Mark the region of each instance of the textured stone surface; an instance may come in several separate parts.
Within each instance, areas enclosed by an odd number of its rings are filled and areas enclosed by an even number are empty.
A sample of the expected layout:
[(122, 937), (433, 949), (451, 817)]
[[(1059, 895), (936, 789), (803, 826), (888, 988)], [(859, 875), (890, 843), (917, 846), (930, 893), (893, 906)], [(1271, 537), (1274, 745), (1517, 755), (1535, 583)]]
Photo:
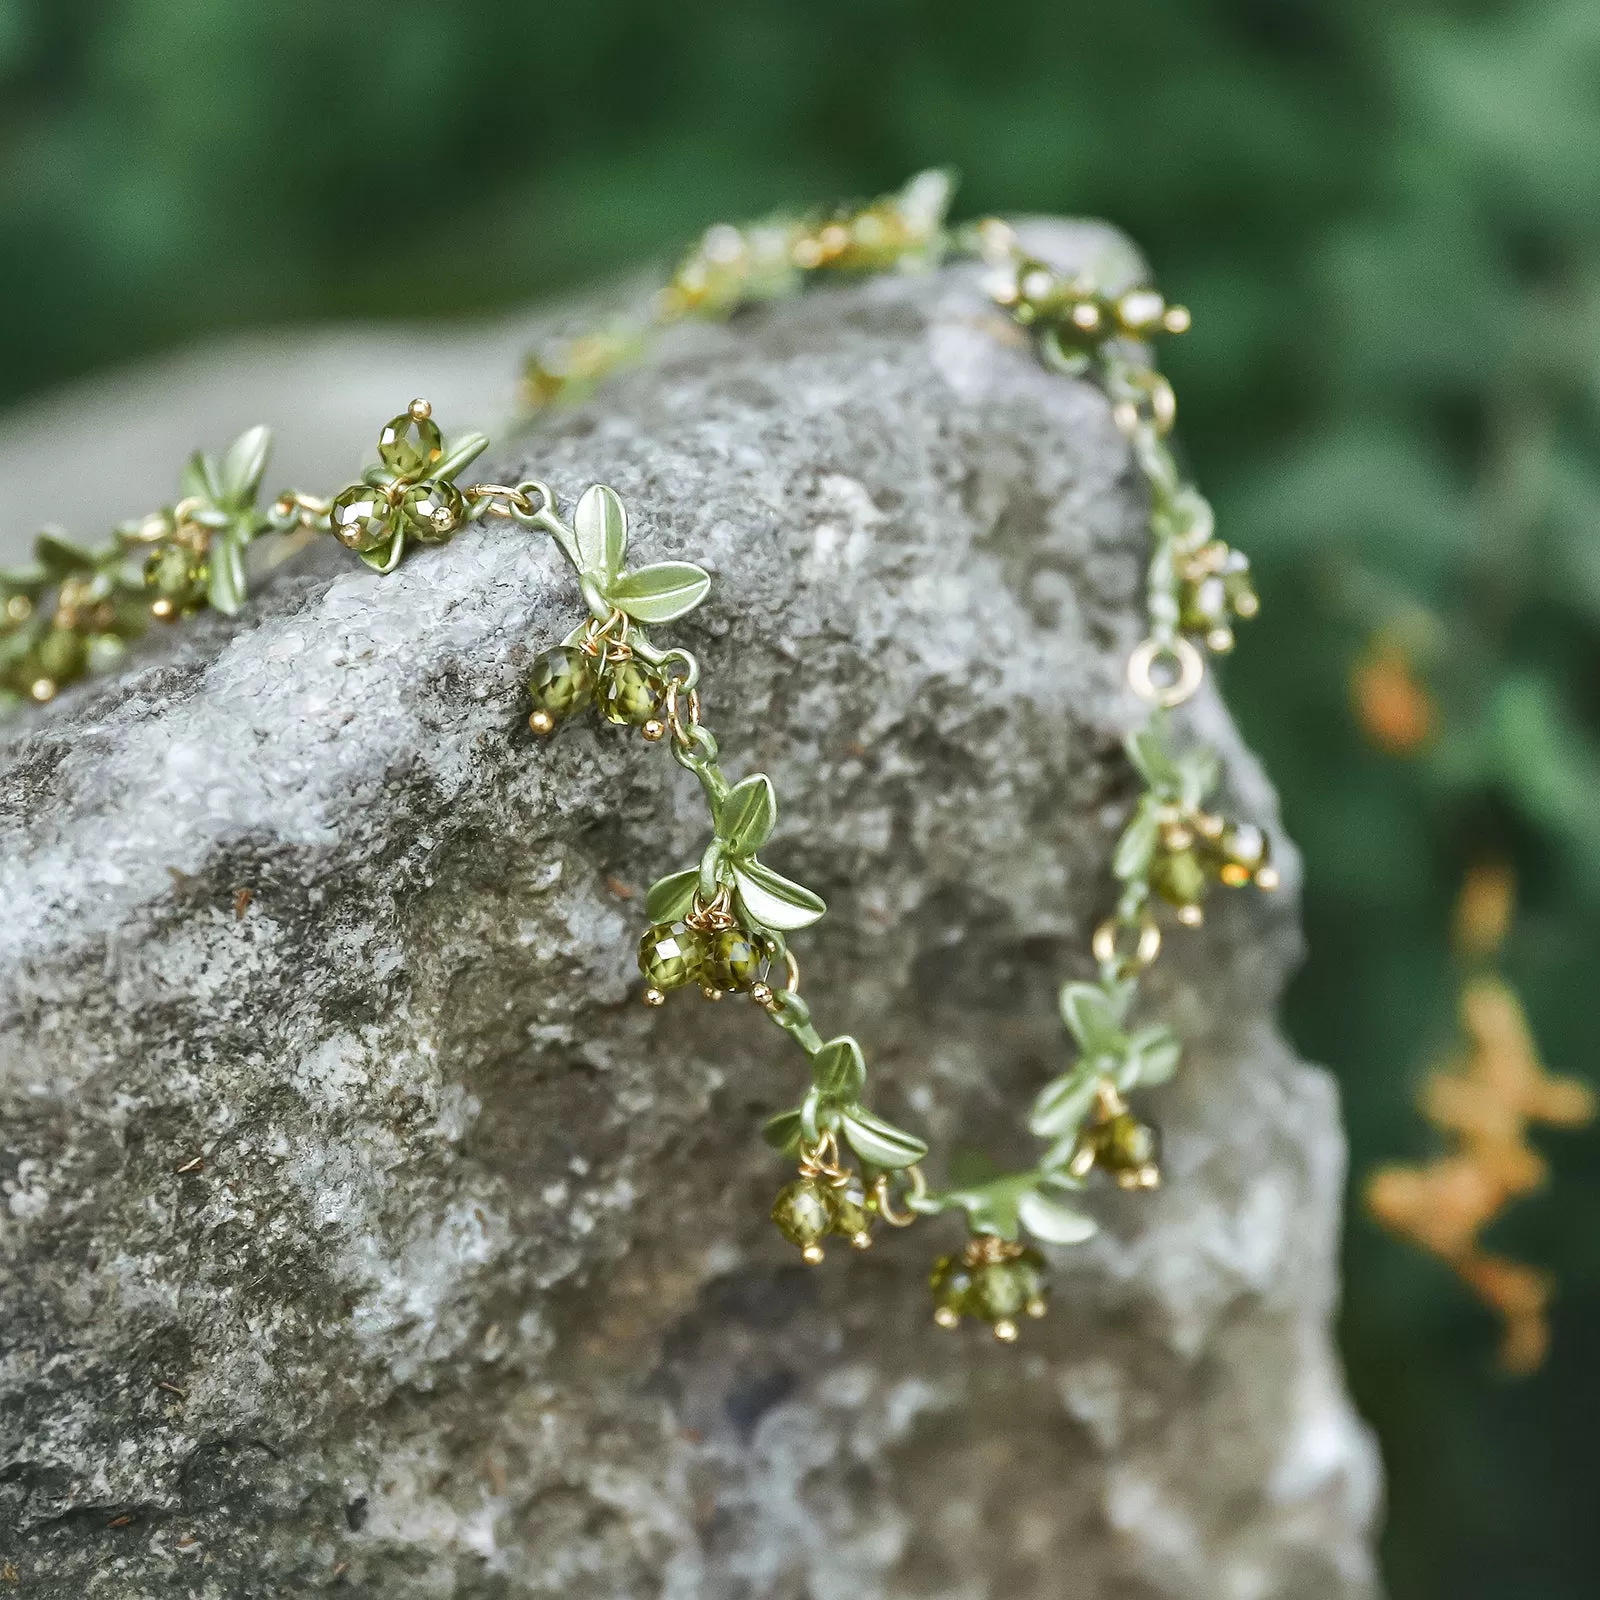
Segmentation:
[[(644, 885), (697, 855), (704, 826), (694, 781), (630, 732), (585, 724), (542, 746), (525, 732), (518, 674), (532, 651), (573, 626), (576, 596), (552, 549), (505, 525), (477, 530), (381, 579), (331, 551), (285, 576), (236, 624), (205, 621), (107, 686), (76, 692), (8, 739), (0, 772), (0, 1551), (28, 1595), (639, 1597), (1351, 1600), (1367, 1595), (1376, 1469), (1328, 1344), (1343, 1147), (1329, 1081), (1288, 1054), (1270, 1018), (1297, 941), (1292, 891), (1226, 897), (1204, 932), (1175, 938), (1148, 997), (1189, 1042), (1183, 1074), (1147, 1102), (1167, 1133), (1168, 1186), (1155, 1196), (1094, 1195), (1101, 1237), (1058, 1258), (1056, 1309), (1013, 1350), (930, 1323), (925, 1270), (956, 1224), (926, 1224), (808, 1273), (764, 1220), (784, 1170), (754, 1137), (763, 1116), (793, 1101), (804, 1063), (753, 1006), (679, 995), (660, 1013), (639, 1006), (632, 962)], [(607, 480), (630, 502), (640, 558), (688, 555), (715, 571), (713, 597), (676, 635), (704, 658), (707, 711), (735, 771), (770, 771), (784, 807), (767, 859), (827, 894), (832, 914), (796, 943), (821, 1027), (861, 1036), (883, 1111), (953, 1145), (1024, 1156), (1018, 1113), (1063, 1055), (1053, 989), (1085, 964), (1110, 847), (1132, 790), (1116, 741), (1131, 714), (1118, 664), (1138, 634), (1142, 491), (1098, 393), (1040, 370), (984, 310), (969, 269), (834, 291), (670, 340), (652, 363), (499, 454), (495, 476), (534, 471), (566, 495)], [(1192, 712), (1224, 746), (1236, 807), (1272, 824), (1273, 800), (1215, 700)], [(1103, 234), (1057, 234), (1068, 254), (1106, 247)]]

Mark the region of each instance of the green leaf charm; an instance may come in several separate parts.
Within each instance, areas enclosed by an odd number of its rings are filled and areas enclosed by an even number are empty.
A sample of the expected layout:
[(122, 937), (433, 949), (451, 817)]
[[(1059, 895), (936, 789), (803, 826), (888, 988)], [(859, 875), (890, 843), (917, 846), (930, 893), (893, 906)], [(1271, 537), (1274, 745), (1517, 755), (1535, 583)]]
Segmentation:
[(356, 552), (363, 561), (380, 573), (387, 574), (396, 570), (404, 554), (406, 539), (405, 531), (401, 530), (395, 533), (387, 543), (381, 544), (376, 548)]
[[(613, 490), (603, 485), (592, 485), (580, 498), (574, 511), (573, 526), (584, 572), (596, 579), (603, 589), (613, 585), (621, 573), (627, 549), (628, 535), (626, 511), (621, 500)], [(639, 617), (643, 621), (667, 619)]]
[(854, 1103), (865, 1084), (866, 1072), (863, 1053), (859, 1044), (852, 1036), (842, 1036), (828, 1042), (812, 1059), (812, 1070), (815, 1086), (825, 1096)]
[(840, 1129), (853, 1150), (864, 1161), (881, 1168), (897, 1170), (921, 1161), (928, 1153), (927, 1145), (913, 1135), (896, 1127), (857, 1104), (840, 1112)]
[(627, 573), (610, 584), (606, 592), (611, 602), (635, 621), (650, 624), (670, 622), (688, 613), (701, 603), (710, 587), (710, 577), (703, 569), (691, 563), (665, 562)]
[(50, 532), (41, 532), (34, 540), (34, 558), (52, 580), (93, 573), (96, 569), (95, 559), (91, 553)]
[(747, 777), (734, 786), (716, 809), (716, 831), (730, 857), (746, 857), (752, 855), (766, 843), (775, 826), (777, 814), (776, 798), (770, 778), (760, 773)]
[(756, 860), (746, 859), (729, 864), (739, 898), (748, 917), (756, 925), (779, 932), (790, 932), (810, 926), (826, 913), (826, 903), (811, 891), (773, 871)]
[(217, 468), (211, 457), (202, 451), (196, 450), (188, 459), (180, 474), (179, 484), (181, 498), (197, 498), (210, 503), (216, 503), (221, 497), (222, 492)]
[(227, 615), (236, 615), (248, 594), (241, 541), (229, 531), (213, 538), (209, 552), (209, 575), (207, 585), (207, 598), (211, 606)]
[(1149, 871), (1157, 846), (1160, 830), (1156, 803), (1147, 797), (1140, 805), (1127, 825), (1116, 846), (1112, 864), (1113, 874), (1121, 881), (1143, 878)]
[(1100, 1074), (1090, 1071), (1076, 1071), (1053, 1080), (1038, 1094), (1030, 1114), (1029, 1128), (1039, 1138), (1062, 1139), (1076, 1132), (1095, 1101), (1100, 1085)]
[(1176, 1034), (1168, 1026), (1158, 1024), (1138, 1030), (1127, 1039), (1127, 1062), (1118, 1087), (1126, 1089), (1135, 1086), (1153, 1086), (1167, 1082), (1175, 1074), (1181, 1058), (1182, 1046)]
[(1080, 1243), (1097, 1233), (1097, 1224), (1092, 1219), (1055, 1198), (1040, 1188), (1021, 1195), (1017, 1208), (1018, 1219), (1022, 1227), (1042, 1242), (1064, 1245)]
[(660, 878), (647, 892), (645, 905), (647, 914), (652, 923), (670, 923), (681, 919), (693, 908), (696, 892), (700, 883), (700, 870), (695, 868)]
[[(267, 427), (258, 425), (249, 429), (232, 442), (222, 462), (218, 474), (217, 501), (235, 510), (253, 507), (271, 447), (271, 432)], [(211, 604), (219, 605), (214, 597)]]
[(782, 1152), (791, 1153), (798, 1147), (804, 1131), (802, 1113), (798, 1110), (791, 1110), (772, 1117), (763, 1127), (763, 1137), (768, 1144)]
[(1114, 996), (1101, 986), (1082, 983), (1067, 983), (1060, 992), (1060, 1008), (1063, 1021), (1085, 1052), (1091, 1053), (1115, 1048), (1120, 1042), (1120, 1027), (1123, 1013), (1122, 996)]

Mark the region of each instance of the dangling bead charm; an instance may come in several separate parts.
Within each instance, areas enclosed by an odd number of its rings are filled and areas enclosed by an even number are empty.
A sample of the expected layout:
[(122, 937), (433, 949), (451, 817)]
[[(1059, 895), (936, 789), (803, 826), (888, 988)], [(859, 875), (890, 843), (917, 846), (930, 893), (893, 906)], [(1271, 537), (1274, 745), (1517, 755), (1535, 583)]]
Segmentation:
[(781, 1190), (772, 1209), (771, 1218), (784, 1238), (801, 1249), (803, 1259), (809, 1265), (819, 1264), (825, 1256), (821, 1241), (833, 1228), (829, 1186), (817, 1179), (800, 1177)]
[(1048, 1304), (1047, 1265), (1042, 1255), (1033, 1248), (989, 1234), (974, 1234), (960, 1253), (944, 1256), (935, 1263), (929, 1282), (935, 1305), (934, 1320), (940, 1327), (955, 1328), (965, 1315), (989, 1324), (998, 1342), (1015, 1343), (1020, 1334), (1018, 1317), (1039, 1318), (1045, 1316)]
[(1068, 1169), (1073, 1176), (1081, 1179), (1098, 1167), (1124, 1189), (1153, 1189), (1160, 1185), (1160, 1141), (1158, 1131), (1135, 1116), (1109, 1081), (1102, 1086), (1095, 1120), (1083, 1129)]
[(687, 921), (679, 921), (668, 924), (656, 924), (647, 929), (641, 940), (638, 959), (639, 968), (648, 985), (644, 997), (647, 1004), (658, 1005), (664, 1003), (666, 992), (701, 980), (706, 944), (704, 933)]
[(634, 659), (626, 658), (608, 665), (601, 689), (601, 709), (607, 720), (614, 724), (647, 727), (658, 722), (662, 699), (660, 682)]
[(825, 1256), (821, 1240), (830, 1234), (847, 1238), (854, 1249), (863, 1250), (872, 1247), (872, 1218), (862, 1186), (854, 1173), (840, 1163), (837, 1139), (832, 1132), (825, 1132), (814, 1146), (801, 1145), (799, 1177), (779, 1192), (771, 1217), (785, 1238), (799, 1247), (807, 1265), (819, 1264)]
[(734, 926), (715, 932), (708, 939), (704, 970), (704, 982), (720, 991), (744, 992), (750, 990), (761, 976), (767, 957), (763, 947), (741, 928)]
[(529, 675), (529, 692), (533, 707), (529, 720), (530, 728), (542, 737), (552, 733), (557, 725), (588, 705), (595, 693), (594, 659), (581, 649), (570, 646), (558, 646), (541, 653), (533, 662)]

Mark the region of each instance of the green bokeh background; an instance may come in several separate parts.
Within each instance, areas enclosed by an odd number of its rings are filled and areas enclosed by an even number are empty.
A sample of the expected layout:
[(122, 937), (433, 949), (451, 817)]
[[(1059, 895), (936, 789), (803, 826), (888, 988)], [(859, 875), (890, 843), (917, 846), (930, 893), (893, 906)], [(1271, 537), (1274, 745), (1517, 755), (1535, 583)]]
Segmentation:
[[(957, 209), (1099, 213), (1131, 231), (1197, 324), (1167, 349), (1186, 443), (1227, 535), (1256, 560), (1266, 607), (1227, 673), (1236, 712), (1273, 771), (1307, 862), (1308, 964), (1292, 990), (1287, 1021), (1304, 1053), (1331, 1064), (1345, 1089), (1354, 1171), (1430, 1148), (1410, 1106), (1421, 1065), (1450, 1035), (1454, 982), (1444, 927), (1464, 866), (1487, 856), (1517, 864), (1524, 904), (1507, 958), (1553, 1066), (1592, 1077), (1600, 900), (1600, 11), (1598, 0), (1101, 0), (1101, 4), (946, 0), (475, 0), (0, 0), (0, 401), (218, 329), (288, 319), (438, 315), (524, 301), (679, 245), (708, 221), (891, 188), (920, 165), (951, 163), (965, 175)], [(1342, 1337), (1355, 1393), (1384, 1443), (1391, 1502), (1383, 1558), (1396, 1600), (1588, 1600), (1600, 1589), (1595, 1436), (1600, 1420), (1600, 1134), (1547, 1138), (1556, 1184), (1497, 1227), (1493, 1241), (1560, 1274), (1553, 1358), (1535, 1379), (1511, 1384), (1493, 1370), (1494, 1327), (1447, 1275), (1351, 1215)], [(1349, 713), (1349, 666), (1374, 628), (1429, 611), (1446, 735), (1426, 758), (1397, 764), (1364, 746)]]

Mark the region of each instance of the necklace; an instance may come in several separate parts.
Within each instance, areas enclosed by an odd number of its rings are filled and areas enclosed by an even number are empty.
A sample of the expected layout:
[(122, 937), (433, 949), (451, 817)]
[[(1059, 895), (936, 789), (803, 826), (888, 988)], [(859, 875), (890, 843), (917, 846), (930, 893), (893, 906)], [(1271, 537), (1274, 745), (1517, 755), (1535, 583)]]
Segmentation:
[(381, 574), (395, 571), (413, 546), (443, 543), (481, 518), (504, 518), (552, 540), (571, 566), (585, 616), (536, 658), (529, 675), (529, 727), (546, 738), (583, 713), (637, 730), (695, 776), (707, 801), (711, 838), (700, 856), (652, 885), (638, 951), (646, 1003), (662, 1006), (674, 990), (747, 995), (804, 1053), (809, 1081), (797, 1104), (770, 1120), (764, 1135), (797, 1169), (773, 1204), (773, 1222), (809, 1263), (821, 1263), (831, 1239), (870, 1249), (876, 1230), (955, 1211), (966, 1218), (967, 1242), (933, 1267), (934, 1318), (947, 1327), (974, 1318), (1007, 1343), (1047, 1307), (1046, 1260), (1031, 1242), (1072, 1245), (1095, 1231), (1075, 1198), (1097, 1175), (1135, 1191), (1160, 1182), (1159, 1140), (1129, 1098), (1174, 1074), (1182, 1049), (1171, 1028), (1135, 1017), (1141, 974), (1159, 957), (1169, 926), (1198, 927), (1212, 885), (1274, 887), (1267, 836), (1207, 809), (1218, 760), (1204, 744), (1179, 739), (1169, 714), (1199, 690), (1209, 656), (1232, 648), (1234, 622), (1257, 610), (1246, 560), (1216, 537), (1208, 504), (1182, 477), (1167, 442), (1176, 414), (1174, 392), (1149, 359), (1152, 336), (1185, 331), (1189, 315), (1149, 287), (1103, 287), (1032, 258), (1004, 222), (948, 227), (949, 180), (931, 172), (875, 203), (823, 216), (710, 229), (642, 313), (528, 357), (522, 395), (530, 412), (586, 392), (674, 322), (729, 314), (831, 277), (923, 269), (956, 253), (982, 259), (990, 302), (1027, 336), (1044, 366), (1100, 385), (1151, 495), (1146, 635), (1127, 660), (1127, 683), (1150, 714), (1125, 740), (1142, 792), (1112, 856), (1116, 902), (1091, 939), (1098, 981), (1066, 983), (1059, 999), (1076, 1058), (1035, 1097), (1027, 1121), (1042, 1150), (1030, 1168), (940, 1190), (926, 1178), (927, 1143), (871, 1109), (865, 1053), (851, 1035), (824, 1037), (814, 1020), (791, 939), (826, 914), (823, 899), (762, 859), (778, 823), (778, 795), (766, 774), (730, 778), (705, 713), (700, 664), (690, 651), (656, 637), (703, 602), (712, 578), (689, 561), (631, 564), (628, 509), (609, 487), (591, 485), (566, 506), (548, 484), (459, 481), (490, 441), (480, 433), (446, 441), (426, 401), (415, 400), (379, 433), (377, 464), (330, 498), (292, 491), (258, 506), (270, 437), (262, 427), (240, 436), (221, 459), (190, 458), (174, 505), (119, 527), (107, 547), (91, 551), (44, 533), (30, 571), (0, 574), (0, 688), (38, 702), (113, 659), (149, 619), (171, 623), (207, 607), (233, 614), (247, 599), (247, 553), (264, 540), (283, 552), (328, 533)]

